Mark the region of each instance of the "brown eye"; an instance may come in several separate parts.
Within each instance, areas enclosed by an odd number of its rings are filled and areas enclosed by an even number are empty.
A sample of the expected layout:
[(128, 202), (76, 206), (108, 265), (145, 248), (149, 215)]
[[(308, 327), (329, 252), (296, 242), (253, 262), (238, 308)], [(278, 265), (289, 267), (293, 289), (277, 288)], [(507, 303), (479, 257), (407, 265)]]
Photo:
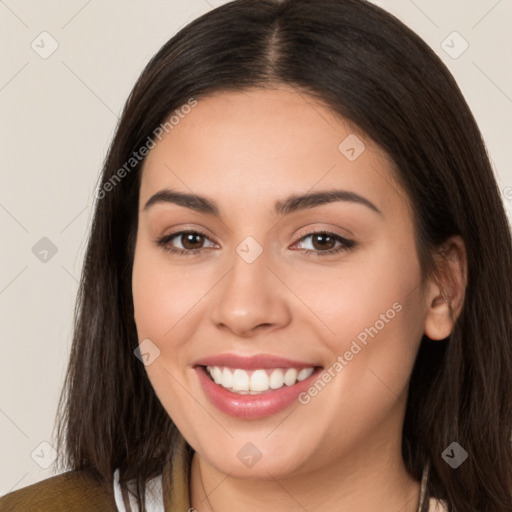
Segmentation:
[(311, 239), (311, 244), (312, 248), (303, 248), (306, 254), (317, 256), (330, 255), (351, 249), (356, 246), (356, 242), (347, 239), (333, 233), (327, 232), (320, 231), (316, 232), (313, 232), (302, 237), (299, 241), (300, 244), (304, 244), (307, 239)]
[(328, 250), (334, 248), (336, 241), (334, 238), (325, 233), (320, 233), (312, 236), (312, 243), (314, 248), (319, 250), (326, 249)]
[[(181, 231), (166, 236), (158, 240), (156, 243), (165, 250), (175, 254), (188, 255), (196, 254), (208, 247), (203, 247), (204, 242), (210, 239), (202, 233), (194, 231)], [(211, 243), (210, 248), (216, 244)]]
[(187, 232), (181, 234), (179, 238), (182, 243), (183, 248), (191, 250), (200, 248), (204, 242), (204, 236), (198, 233)]

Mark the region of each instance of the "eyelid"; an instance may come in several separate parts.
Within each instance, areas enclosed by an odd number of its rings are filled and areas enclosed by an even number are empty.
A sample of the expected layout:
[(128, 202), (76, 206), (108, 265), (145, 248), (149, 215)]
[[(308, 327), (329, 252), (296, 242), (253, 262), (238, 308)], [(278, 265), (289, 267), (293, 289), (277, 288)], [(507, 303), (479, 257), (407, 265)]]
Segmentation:
[[(154, 240), (156, 241), (164, 239), (168, 239), (184, 233), (195, 233), (201, 235), (215, 243), (216, 243), (215, 238), (211, 233), (209, 229), (201, 225), (187, 224), (188, 225), (179, 224), (177, 225), (168, 225), (162, 230), (158, 229), (154, 234)], [(158, 234), (158, 232), (167, 233), (162, 235)]]
[(323, 251), (320, 251), (308, 249), (301, 249), (306, 253), (313, 253), (319, 255), (324, 255), (333, 254), (354, 248), (358, 244), (352, 239), (346, 238), (346, 237), (335, 232), (327, 229), (320, 228), (314, 229), (311, 228), (304, 233), (305, 234), (300, 235), (298, 239), (291, 247), (293, 247), (302, 242), (306, 239), (318, 234), (326, 235), (336, 241), (341, 245), (336, 248), (331, 249)]
[[(345, 236), (338, 233), (327, 228), (304, 228), (294, 237), (297, 240), (292, 244), (294, 245), (306, 237), (317, 233), (322, 234), (330, 234), (335, 235), (340, 238), (348, 242), (353, 242)], [(203, 228), (186, 227), (173, 232), (156, 238), (156, 242), (163, 239), (171, 239), (183, 234), (190, 233), (194, 233), (202, 236), (208, 239), (214, 243), (218, 245), (212, 238), (210, 235), (201, 230), (205, 229)]]
[(191, 249), (187, 250), (173, 247), (172, 249), (167, 247), (173, 239), (179, 239), (182, 235), (189, 234), (195, 234), (201, 236), (212, 243), (214, 245), (218, 245), (211, 237), (200, 229), (192, 228), (183, 228), (165, 235), (157, 237), (154, 241), (155, 244), (171, 252), (175, 249), (177, 251), (183, 251), (193, 254), (191, 253), (202, 251), (212, 247), (205, 247), (197, 249)]
[[(309, 234), (316, 233), (329, 233), (340, 237), (346, 240), (351, 240), (347, 237), (356, 237), (352, 232), (345, 228), (342, 228), (338, 226), (327, 224), (327, 227), (315, 227), (307, 226), (300, 229), (296, 236), (299, 238), (301, 238)], [(340, 233), (340, 231), (346, 233), (345, 235)]]

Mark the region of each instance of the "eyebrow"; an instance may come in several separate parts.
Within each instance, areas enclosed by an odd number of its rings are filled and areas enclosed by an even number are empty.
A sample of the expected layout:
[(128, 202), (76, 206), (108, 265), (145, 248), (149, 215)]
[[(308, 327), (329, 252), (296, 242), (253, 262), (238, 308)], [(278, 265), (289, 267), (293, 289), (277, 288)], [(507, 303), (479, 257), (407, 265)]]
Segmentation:
[[(380, 209), (370, 201), (364, 197), (356, 193), (344, 190), (328, 190), (314, 193), (310, 193), (301, 195), (291, 195), (282, 200), (276, 202), (274, 206), (274, 210), (277, 215), (287, 215), (297, 211), (307, 209), (334, 202), (341, 201), (363, 205), (367, 207), (379, 215), (383, 215)], [(214, 201), (205, 197), (194, 194), (190, 194), (168, 189), (162, 189), (150, 197), (144, 206), (143, 211), (147, 211), (151, 206), (161, 203), (170, 203), (185, 207), (200, 213), (209, 214), (218, 217), (220, 216), (219, 209)]]

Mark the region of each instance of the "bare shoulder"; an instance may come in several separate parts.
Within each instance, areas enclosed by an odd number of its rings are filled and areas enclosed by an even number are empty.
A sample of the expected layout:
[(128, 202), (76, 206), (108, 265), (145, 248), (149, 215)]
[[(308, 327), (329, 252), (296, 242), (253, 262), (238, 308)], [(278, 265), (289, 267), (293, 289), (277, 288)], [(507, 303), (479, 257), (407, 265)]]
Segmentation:
[(41, 512), (50, 511), (54, 512), (95, 511), (117, 511), (113, 494), (110, 490), (109, 485), (98, 481), (84, 471), (70, 471), (46, 479), (31, 485), (12, 492), (0, 498), (0, 512)]

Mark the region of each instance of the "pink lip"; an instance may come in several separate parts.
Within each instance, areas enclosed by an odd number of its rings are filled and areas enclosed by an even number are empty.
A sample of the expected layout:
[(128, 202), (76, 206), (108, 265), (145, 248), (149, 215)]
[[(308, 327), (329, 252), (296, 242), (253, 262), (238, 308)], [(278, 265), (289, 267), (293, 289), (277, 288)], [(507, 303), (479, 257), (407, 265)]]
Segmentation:
[[(206, 396), (214, 406), (228, 415), (248, 420), (262, 418), (269, 416), (285, 409), (295, 402), (300, 393), (304, 392), (312, 383), (317, 377), (322, 368), (317, 366), (312, 375), (306, 379), (297, 383), (292, 386), (285, 385), (281, 388), (277, 390), (271, 390), (257, 395), (241, 394), (229, 391), (216, 383), (210, 378), (204, 366), (200, 365), (195, 367), (200, 383)], [(280, 365), (282, 366), (283, 360), (280, 360)]]
[(306, 368), (320, 365), (316, 363), (297, 361), (275, 356), (268, 354), (259, 354), (252, 356), (242, 356), (232, 353), (225, 353), (203, 358), (195, 362), (194, 365), (209, 366), (214, 366), (245, 369), (246, 370), (251, 370), (269, 368), (285, 368), (289, 367), (296, 368)]

